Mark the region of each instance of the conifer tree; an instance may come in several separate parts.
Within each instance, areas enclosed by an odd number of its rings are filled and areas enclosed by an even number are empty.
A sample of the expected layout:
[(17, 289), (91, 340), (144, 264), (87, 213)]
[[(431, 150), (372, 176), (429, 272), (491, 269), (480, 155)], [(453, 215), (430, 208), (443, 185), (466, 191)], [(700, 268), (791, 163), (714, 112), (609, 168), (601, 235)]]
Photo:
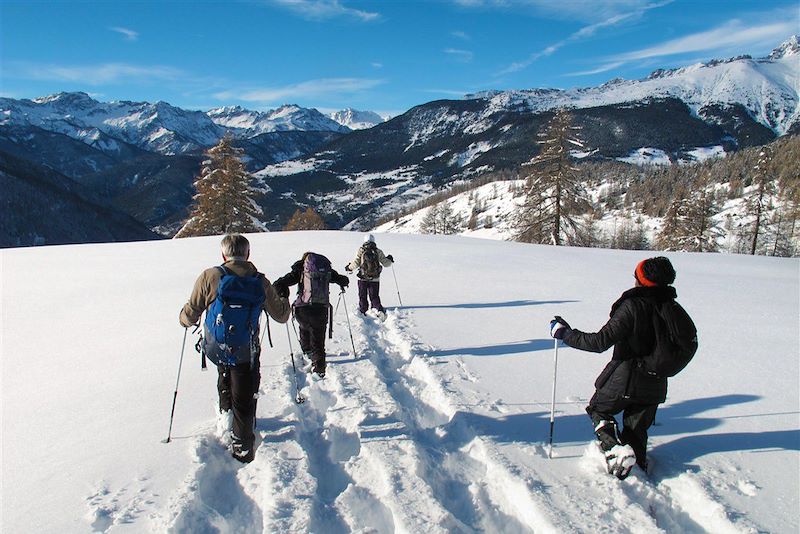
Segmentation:
[(564, 240), (569, 244), (582, 242), (581, 226), (577, 218), (587, 208), (586, 194), (576, 168), (571, 161), (570, 150), (585, 147), (577, 135), (579, 128), (572, 126), (572, 116), (565, 110), (560, 108), (539, 134), (540, 153), (524, 165), (529, 166), (531, 170), (526, 183), (526, 196), (515, 217), (516, 239), (523, 242), (561, 245)]
[(710, 177), (706, 175), (694, 185), (691, 192), (685, 187), (678, 188), (674, 198), (668, 209), (663, 221), (663, 226), (656, 239), (656, 246), (661, 250), (676, 251), (717, 252), (719, 247), (717, 240), (721, 234), (715, 223), (713, 218), (719, 211), (715, 199)]
[(325, 230), (327, 227), (320, 215), (312, 208), (308, 207), (303, 211), (297, 208), (292, 216), (283, 229), (284, 231), (297, 230)]
[(250, 185), (252, 177), (246, 170), (241, 159), (244, 151), (232, 145), (232, 137), (226, 134), (218, 144), (207, 151), (208, 160), (203, 162), (200, 176), (195, 182), (196, 191), (189, 219), (174, 237), (181, 237), (262, 231), (264, 227), (257, 217), (263, 213), (253, 199), (253, 191)]
[(759, 239), (765, 230), (766, 212), (769, 207), (771, 198), (775, 191), (775, 186), (771, 171), (771, 149), (770, 145), (764, 145), (759, 153), (757, 162), (752, 171), (753, 179), (752, 183), (753, 189), (745, 199), (746, 213), (754, 219), (748, 236), (751, 240), (750, 247), (750, 254), (755, 255), (758, 247)]

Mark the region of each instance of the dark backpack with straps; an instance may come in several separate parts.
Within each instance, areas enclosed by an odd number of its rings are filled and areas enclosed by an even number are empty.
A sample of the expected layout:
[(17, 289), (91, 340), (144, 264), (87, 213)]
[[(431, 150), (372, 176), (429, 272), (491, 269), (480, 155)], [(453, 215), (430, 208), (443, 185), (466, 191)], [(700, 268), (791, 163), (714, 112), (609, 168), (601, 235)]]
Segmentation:
[(383, 268), (381, 264), (376, 244), (373, 242), (368, 242), (363, 245), (363, 248), (361, 258), (360, 272), (363, 278), (371, 279), (379, 277)]
[(222, 275), (219, 284), (216, 297), (207, 311), (204, 323), (203, 354), (214, 363), (218, 365), (231, 366), (247, 363), (253, 364), (260, 351), (259, 332), (259, 318), (265, 298), (263, 283), (263, 276), (260, 272), (253, 276), (237, 276), (223, 266), (219, 266)]
[(304, 257), (302, 279), (302, 290), (298, 295), (293, 306), (302, 306), (319, 304), (324, 305), (330, 305), (330, 292), (329, 287), (332, 275), (332, 269), (330, 260), (326, 257), (322, 255), (314, 253), (307, 253)]
[(685, 368), (694, 356), (698, 348), (697, 328), (691, 318), (684, 308), (674, 300), (670, 300), (657, 304), (653, 318), (653, 323), (655, 334), (655, 345), (651, 354), (643, 358), (643, 368), (650, 375), (661, 377), (673, 377)]

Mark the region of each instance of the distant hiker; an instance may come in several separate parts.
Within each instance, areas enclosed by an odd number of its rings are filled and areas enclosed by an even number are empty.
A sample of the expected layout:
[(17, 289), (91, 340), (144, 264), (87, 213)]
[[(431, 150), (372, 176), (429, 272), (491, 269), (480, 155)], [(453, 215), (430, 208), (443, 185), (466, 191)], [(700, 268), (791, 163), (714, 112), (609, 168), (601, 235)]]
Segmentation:
[(319, 378), (324, 378), (326, 370), (325, 331), (330, 321), (332, 328), (332, 315), (330, 311), (329, 284), (337, 284), (344, 290), (349, 284), (349, 278), (334, 271), (327, 257), (313, 252), (306, 252), (303, 257), (292, 265), (290, 272), (275, 281), (273, 285), (281, 297), (289, 297), (289, 286), (298, 285), (297, 297), (293, 304), (294, 315), (298, 323), (301, 349), (306, 357), (311, 360), (311, 371)]
[(254, 426), (258, 391), (260, 383), (260, 367), (259, 320), (262, 309), (278, 322), (284, 323), (289, 319), (290, 307), (287, 299), (278, 295), (270, 281), (249, 262), (250, 246), (247, 238), (238, 234), (230, 234), (223, 237), (221, 244), (223, 264), (203, 271), (195, 283), (191, 296), (180, 312), (180, 324), (187, 328), (197, 323), (202, 313), (206, 311), (201, 348), (202, 352), (217, 365), (218, 377), (219, 413), (232, 416), (231, 452), (234, 458), (245, 463), (254, 460)]
[(358, 250), (354, 259), (344, 268), (348, 273), (357, 269), (359, 296), (359, 311), (365, 315), (369, 307), (376, 309), (381, 319), (385, 318), (385, 310), (382, 305), (379, 294), (380, 285), (379, 280), (382, 268), (390, 266), (394, 261), (392, 255), (384, 255), (383, 251), (376, 246), (375, 239), (371, 233), (364, 237), (364, 242)]
[[(647, 371), (644, 358), (653, 353), (656, 342), (658, 310), (666, 303), (672, 303), (677, 296), (675, 288), (670, 285), (674, 282), (676, 274), (671, 262), (665, 257), (655, 257), (641, 261), (634, 270), (635, 287), (625, 291), (611, 307), (610, 320), (596, 333), (586, 333), (573, 328), (558, 315), (550, 324), (552, 336), (577, 349), (600, 353), (614, 345), (613, 357), (595, 381), (596, 390), (586, 410), (590, 417), (601, 448), (606, 456), (609, 472), (620, 478), (627, 476), (634, 462), (647, 471), (646, 451), (649, 427), (654, 422), (658, 405), (666, 400), (667, 378)], [(623, 428), (619, 433), (615, 416), (622, 411)]]

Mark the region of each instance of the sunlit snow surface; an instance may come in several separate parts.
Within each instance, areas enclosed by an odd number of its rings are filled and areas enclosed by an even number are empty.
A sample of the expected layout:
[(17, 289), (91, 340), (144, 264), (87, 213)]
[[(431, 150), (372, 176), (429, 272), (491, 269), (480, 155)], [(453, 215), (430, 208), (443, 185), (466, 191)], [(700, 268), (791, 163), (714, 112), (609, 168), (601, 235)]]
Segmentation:
[[(650, 455), (656, 467), (649, 478), (636, 469), (623, 483), (605, 474), (584, 408), (593, 391), (593, 380), (611, 356), (559, 348), (553, 458), (546, 458), (555, 354), (547, 323), (557, 313), (577, 328), (593, 332), (605, 323), (612, 302), (632, 284), (634, 264), (651, 253), (527, 245), (479, 239), (375, 233), (379, 246), (397, 262), (382, 275), (381, 293), (389, 315), (385, 322), (357, 316), (355, 289), (348, 290), (335, 315), (327, 378), (320, 382), (298, 377), (305, 404), (296, 405), (288, 342), (298, 351), (293, 329), (271, 322), (272, 349), (265, 338), (257, 425), (258, 447), (254, 463), (244, 466), (231, 459), (220, 441), (215, 413), (215, 371), (201, 372), (191, 332), (185, 344), (171, 442), (165, 445), (184, 332), (176, 318), (200, 270), (219, 262), (219, 238), (2, 250), (2, 422), (2, 532), (765, 532), (798, 532), (798, 318), (799, 260), (719, 254), (668, 254), (677, 269), (677, 294), (700, 328), (700, 352), (686, 370), (671, 381), (669, 395), (651, 432)], [(363, 234), (343, 232), (292, 232), (252, 235), (252, 261), (273, 280), (308, 250), (325, 253), (341, 273), (363, 239)]]

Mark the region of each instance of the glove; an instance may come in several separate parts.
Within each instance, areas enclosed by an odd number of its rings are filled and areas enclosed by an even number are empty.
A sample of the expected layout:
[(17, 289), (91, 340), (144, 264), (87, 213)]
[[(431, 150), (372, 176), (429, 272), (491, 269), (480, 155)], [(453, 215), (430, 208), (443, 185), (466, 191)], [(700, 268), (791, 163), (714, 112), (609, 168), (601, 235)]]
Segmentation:
[(349, 264), (345, 267), (345, 271), (349, 273), (352, 273), (353, 271)]
[(550, 325), (550, 336), (556, 339), (563, 340), (572, 330), (570, 326), (564, 319), (559, 316), (555, 316), (553, 320), (551, 320)]
[(346, 278), (340, 283), (339, 284), (343, 291), (346, 287), (350, 286), (349, 285), (349, 279)]
[(288, 298), (290, 292), (288, 287), (282, 284), (273, 284), (273, 286), (277, 293), (279, 297), (286, 298)]
[(390, 262), (394, 263), (394, 260), (392, 255), (390, 254), (391, 255), (387, 255), (386, 257)]

